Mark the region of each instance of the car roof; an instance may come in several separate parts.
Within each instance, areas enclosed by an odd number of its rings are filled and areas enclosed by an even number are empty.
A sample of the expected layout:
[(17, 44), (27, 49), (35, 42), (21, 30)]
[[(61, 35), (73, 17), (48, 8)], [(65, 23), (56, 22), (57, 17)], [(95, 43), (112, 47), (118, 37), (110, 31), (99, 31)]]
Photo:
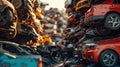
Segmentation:
[(19, 46), (19, 44), (13, 42), (7, 41), (0, 41), (0, 43), (6, 43), (11, 44), (17, 46)]

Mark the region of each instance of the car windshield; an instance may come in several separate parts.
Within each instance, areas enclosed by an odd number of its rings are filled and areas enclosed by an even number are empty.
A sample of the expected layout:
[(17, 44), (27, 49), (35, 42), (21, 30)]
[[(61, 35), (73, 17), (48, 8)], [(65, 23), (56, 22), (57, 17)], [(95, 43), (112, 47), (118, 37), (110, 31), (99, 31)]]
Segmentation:
[(118, 0), (119, 5), (120, 4), (120, 0)]
[(106, 1), (107, 0), (91, 0), (91, 5), (95, 5), (100, 4)]
[(114, 4), (120, 4), (120, 0), (114, 0), (113, 3)]

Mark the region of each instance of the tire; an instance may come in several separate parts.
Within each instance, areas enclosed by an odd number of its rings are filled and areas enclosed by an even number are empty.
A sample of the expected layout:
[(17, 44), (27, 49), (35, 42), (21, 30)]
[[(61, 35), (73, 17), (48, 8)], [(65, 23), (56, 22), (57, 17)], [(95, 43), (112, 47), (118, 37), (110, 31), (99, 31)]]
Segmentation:
[(13, 14), (11, 10), (6, 8), (2, 13), (0, 19), (0, 26), (2, 26), (6, 24), (12, 20), (13, 16)]
[(107, 15), (105, 19), (105, 27), (111, 30), (116, 30), (120, 28), (120, 15), (116, 13), (111, 13)]
[[(6, 22), (6, 27), (7, 25), (8, 29), (12, 29), (8, 31), (12, 33), (13, 34), (8, 34), (7, 39), (11, 39), (15, 37), (17, 33), (16, 24), (18, 23), (14, 20), (16, 20), (14, 14), (13, 16), (13, 12), (8, 8), (6, 8), (5, 11), (7, 16), (5, 20), (6, 20), (7, 24)], [(13, 25), (15, 28), (12, 28)], [(4, 14), (4, 16), (5, 16), (5, 15)], [(11, 26), (10, 27), (10, 25), (11, 25)]]
[[(12, 28), (12, 24), (14, 27), (15, 25), (13, 22), (14, 16), (12, 11), (8, 8), (6, 8), (2, 13), (1, 11), (0, 22), (0, 26), (5, 27), (6, 28), (5, 33), (5, 35), (6, 33), (5, 38), (10, 39), (14, 38), (16, 36), (17, 32), (16, 28)], [(17, 24), (17, 23), (16, 22), (16, 24)], [(11, 25), (11, 26), (10, 27), (10, 25)], [(12, 34), (9, 34), (10, 33)]]
[[(99, 60), (100, 64), (104, 67), (113, 67), (117, 65), (119, 60), (118, 56), (115, 52), (110, 50), (105, 50), (107, 51), (102, 52), (99, 58)], [(110, 59), (110, 57), (111, 57), (111, 58)]]

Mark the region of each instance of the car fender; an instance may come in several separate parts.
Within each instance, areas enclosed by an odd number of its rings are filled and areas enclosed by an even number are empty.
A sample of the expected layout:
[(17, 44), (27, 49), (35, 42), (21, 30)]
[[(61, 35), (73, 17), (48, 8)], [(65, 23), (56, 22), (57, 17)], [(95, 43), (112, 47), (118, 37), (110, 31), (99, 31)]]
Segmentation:
[[(109, 45), (111, 46), (109, 46), (108, 44), (107, 46), (103, 46), (100, 48), (98, 49), (100, 49), (98, 53), (97, 54), (95, 60), (96, 58), (96, 62), (99, 62), (99, 58), (102, 52), (106, 50), (112, 50), (113, 51), (119, 55), (120, 55), (120, 54), (117, 53), (119, 53), (119, 50), (114, 46)], [(101, 50), (101, 48), (102, 48), (102, 49)]]

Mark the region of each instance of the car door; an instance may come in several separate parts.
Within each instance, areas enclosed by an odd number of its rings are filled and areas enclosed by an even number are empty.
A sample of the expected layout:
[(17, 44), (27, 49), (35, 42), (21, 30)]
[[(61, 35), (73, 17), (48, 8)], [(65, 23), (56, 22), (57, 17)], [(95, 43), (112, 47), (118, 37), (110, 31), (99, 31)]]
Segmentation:
[(8, 56), (4, 55), (5, 54), (0, 54), (0, 67), (10, 67), (11, 66), (10, 61), (6, 61), (9, 60)]
[(16, 57), (17, 56), (7, 53), (0, 53), (0, 67), (16, 67), (16, 62), (14, 62), (14, 61)]
[[(17, 58), (17, 57), (13, 55), (8, 53), (3, 53), (5, 54), (0, 54), (0, 67), (31, 67), (35, 67), (36, 62), (35, 64), (35, 62), (32, 62), (34, 61), (28, 58)], [(27, 63), (26, 61), (27, 59)], [(31, 63), (32, 63), (32, 64), (31, 65)], [(34, 65), (34, 66), (33, 66), (33, 65)]]
[[(26, 56), (20, 56), (14, 55), (12, 54), (7, 51), (6, 53), (6, 51), (2, 49), (4, 51), (0, 51), (0, 67), (37, 67), (37, 65), (38, 61), (33, 58), (29, 58)], [(27, 61), (27, 62), (26, 63), (26, 61)]]

